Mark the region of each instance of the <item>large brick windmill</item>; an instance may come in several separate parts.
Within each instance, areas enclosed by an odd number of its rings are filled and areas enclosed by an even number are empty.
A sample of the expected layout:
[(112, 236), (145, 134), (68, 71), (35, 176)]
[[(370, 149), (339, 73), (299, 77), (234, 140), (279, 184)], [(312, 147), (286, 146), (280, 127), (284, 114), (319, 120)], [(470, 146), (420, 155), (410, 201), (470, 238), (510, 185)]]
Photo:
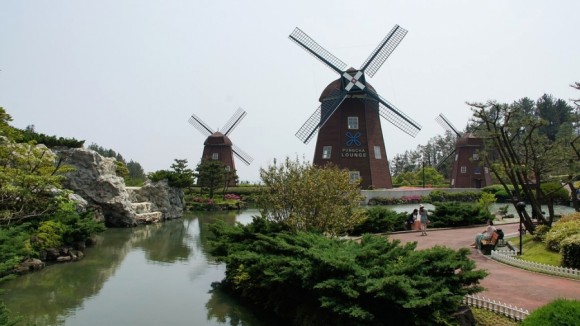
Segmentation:
[(491, 185), (492, 181), (488, 168), (482, 165), (480, 158), (480, 154), (484, 147), (483, 139), (476, 136), (470, 133), (461, 134), (442, 113), (434, 119), (445, 129), (455, 134), (457, 137), (455, 148), (440, 164), (444, 163), (446, 160), (454, 155), (454, 160), (452, 169), (450, 186), (453, 188), (480, 188)]
[(189, 122), (204, 135), (207, 137), (204, 143), (204, 148), (201, 160), (208, 159), (220, 161), (228, 170), (235, 171), (234, 155), (241, 160), (245, 164), (249, 166), (253, 159), (238, 147), (234, 145), (228, 136), (247, 114), (243, 109), (239, 108), (222, 129), (224, 131), (214, 131), (206, 124), (194, 114), (190, 117)]
[(406, 30), (396, 25), (382, 41), (358, 70), (351, 68), (345, 70), (347, 65), (318, 44), (297, 27), (288, 37), (340, 75), (340, 78), (332, 82), (325, 88), (320, 97), (321, 104), (295, 135), (305, 143), (309, 142), (318, 130), (318, 135), (313, 164), (320, 166), (330, 163), (349, 170), (352, 180), (361, 179), (361, 188), (392, 188), (392, 183), (379, 115), (406, 133), (414, 137), (421, 128), (421, 126), (380, 96), (371, 85), (366, 82), (365, 75), (372, 77), (394, 50), (406, 34)]

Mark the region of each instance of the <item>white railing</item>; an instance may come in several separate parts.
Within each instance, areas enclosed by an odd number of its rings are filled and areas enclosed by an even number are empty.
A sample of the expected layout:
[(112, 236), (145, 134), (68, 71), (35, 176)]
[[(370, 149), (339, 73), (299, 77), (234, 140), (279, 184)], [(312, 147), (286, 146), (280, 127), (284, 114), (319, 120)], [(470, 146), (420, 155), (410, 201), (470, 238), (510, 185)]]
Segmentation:
[(466, 295), (464, 298), (464, 303), (471, 306), (491, 311), (495, 313), (500, 314), (517, 321), (521, 321), (529, 315), (529, 311), (522, 308), (520, 308), (493, 300), (478, 296), (470, 295)]
[(494, 250), (496, 253), (512, 257), (515, 256), (517, 256), (517, 251), (508, 249), (497, 249), (499, 250)]
[(510, 265), (528, 270), (547, 274), (560, 276), (569, 278), (580, 279), (580, 270), (576, 269), (557, 266), (544, 264), (522, 260), (498, 251), (492, 250), (491, 254), (491, 258)]

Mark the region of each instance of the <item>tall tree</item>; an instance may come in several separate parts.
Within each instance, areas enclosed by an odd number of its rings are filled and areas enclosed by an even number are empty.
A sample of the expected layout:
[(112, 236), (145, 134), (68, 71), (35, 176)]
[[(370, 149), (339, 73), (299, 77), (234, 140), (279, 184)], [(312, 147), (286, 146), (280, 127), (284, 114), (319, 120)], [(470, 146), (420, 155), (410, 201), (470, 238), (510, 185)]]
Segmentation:
[(216, 160), (208, 159), (203, 159), (197, 166), (195, 176), (197, 178), (197, 182), (201, 189), (201, 193), (206, 189), (209, 193), (209, 197), (213, 198), (216, 189), (222, 186), (226, 177), (226, 166), (220, 162)]
[[(540, 186), (542, 182), (557, 181), (561, 184), (566, 182), (570, 173), (578, 175), (577, 163), (572, 165), (570, 160), (572, 152), (569, 143), (572, 129), (571, 108), (560, 101), (554, 101), (550, 96), (544, 95), (535, 103), (526, 97), (509, 105), (490, 101), (485, 104), (479, 103), (470, 104), (474, 113), (474, 117), (482, 128), (481, 132), (486, 141), (486, 153), (482, 153), (485, 161), (497, 178), (512, 197), (513, 204), (517, 206), (520, 201), (528, 201), (532, 209), (532, 217), (524, 209), (520, 211), (527, 229), (533, 232), (534, 228), (531, 217), (537, 218), (542, 224), (552, 224), (553, 213), (546, 219), (541, 209), (542, 199), (545, 195)], [(557, 115), (568, 120), (552, 119), (551, 123), (544, 118), (545, 112), (561, 112)], [(556, 125), (558, 131), (554, 133), (552, 125)], [(513, 185), (513, 192), (508, 186)]]

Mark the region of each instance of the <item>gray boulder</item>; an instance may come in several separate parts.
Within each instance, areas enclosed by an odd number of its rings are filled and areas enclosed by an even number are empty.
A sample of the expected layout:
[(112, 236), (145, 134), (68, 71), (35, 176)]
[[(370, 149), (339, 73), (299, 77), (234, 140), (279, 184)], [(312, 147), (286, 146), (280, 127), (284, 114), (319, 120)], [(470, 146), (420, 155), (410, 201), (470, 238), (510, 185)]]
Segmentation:
[(147, 181), (143, 187), (128, 187), (127, 190), (129, 191), (131, 200), (136, 203), (147, 202), (151, 203), (150, 211), (157, 211), (162, 213), (161, 220), (167, 220), (181, 218), (183, 214), (184, 208), (183, 190), (169, 186), (167, 180), (161, 180), (163, 181), (155, 182)]
[(120, 227), (125, 227), (137, 225), (135, 218), (136, 214), (133, 208), (123, 179), (115, 174), (116, 169), (115, 160), (111, 158), (107, 158), (102, 156), (96, 152), (85, 148), (68, 148), (55, 150), (62, 164), (72, 165), (76, 170), (66, 173), (66, 177), (63, 183), (64, 187), (72, 190), (78, 195), (88, 202), (90, 206), (98, 206), (104, 217), (107, 226)]

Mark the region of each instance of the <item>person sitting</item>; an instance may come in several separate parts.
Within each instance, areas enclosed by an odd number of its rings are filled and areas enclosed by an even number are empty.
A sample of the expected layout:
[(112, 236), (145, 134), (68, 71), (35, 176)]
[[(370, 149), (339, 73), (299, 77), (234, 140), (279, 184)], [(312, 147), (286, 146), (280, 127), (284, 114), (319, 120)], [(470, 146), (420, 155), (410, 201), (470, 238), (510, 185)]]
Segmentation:
[(406, 221), (406, 229), (409, 230), (413, 229), (413, 227), (417, 219), (418, 214), (418, 210), (416, 209), (414, 209), (412, 213), (411, 213)]
[(492, 220), (488, 220), (486, 229), (481, 233), (476, 235), (475, 239), (475, 243), (470, 246), (477, 248), (479, 250), (481, 250), (481, 242), (483, 239), (487, 240), (491, 239), (492, 236), (495, 231), (496, 233), (496, 229), (493, 225), (493, 221)]

